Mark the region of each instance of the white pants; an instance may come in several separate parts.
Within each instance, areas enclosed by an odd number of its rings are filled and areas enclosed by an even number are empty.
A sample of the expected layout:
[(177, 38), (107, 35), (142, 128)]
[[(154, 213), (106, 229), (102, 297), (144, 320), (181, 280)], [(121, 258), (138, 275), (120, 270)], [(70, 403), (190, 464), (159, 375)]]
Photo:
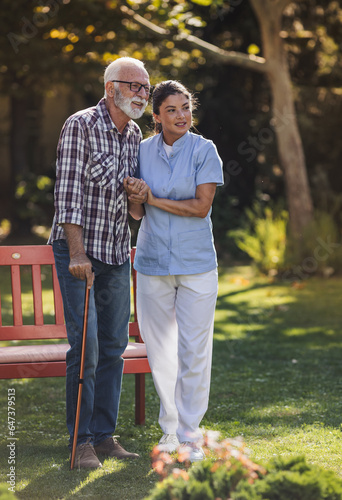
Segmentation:
[(164, 434), (177, 434), (179, 442), (194, 441), (199, 433), (199, 425), (208, 407), (211, 370), (214, 316), (218, 287), (218, 275), (216, 269), (206, 273), (191, 275), (165, 276), (149, 276), (137, 273), (137, 311), (141, 335), (144, 340), (155, 386), (160, 399), (159, 424)]

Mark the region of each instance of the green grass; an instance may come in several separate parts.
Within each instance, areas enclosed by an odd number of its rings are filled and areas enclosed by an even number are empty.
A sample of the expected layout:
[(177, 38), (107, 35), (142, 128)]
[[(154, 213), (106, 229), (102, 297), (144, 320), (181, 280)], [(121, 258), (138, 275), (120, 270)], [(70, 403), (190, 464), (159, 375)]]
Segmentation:
[[(304, 453), (308, 461), (334, 471), (341, 477), (342, 359), (341, 298), (342, 278), (325, 280), (314, 278), (306, 282), (304, 288), (294, 288), (287, 284), (254, 277), (249, 266), (221, 271), (216, 318), (210, 407), (203, 421), (204, 428), (221, 431), (223, 437), (243, 436), (253, 460), (264, 462), (276, 455), (287, 456)], [(18, 498), (33, 499), (111, 498), (118, 500), (143, 500), (158, 478), (151, 470), (149, 453), (160, 437), (158, 423), (158, 401), (151, 378), (147, 377), (146, 400), (147, 418), (145, 427), (134, 426), (134, 376), (125, 375), (117, 432), (123, 445), (142, 456), (139, 460), (128, 462), (105, 460), (103, 469), (96, 471), (69, 471), (65, 418), (64, 379), (40, 379), (1, 381), (0, 400), (0, 481), (6, 481), (8, 471), (7, 390), (13, 387), (16, 392), (16, 493)]]

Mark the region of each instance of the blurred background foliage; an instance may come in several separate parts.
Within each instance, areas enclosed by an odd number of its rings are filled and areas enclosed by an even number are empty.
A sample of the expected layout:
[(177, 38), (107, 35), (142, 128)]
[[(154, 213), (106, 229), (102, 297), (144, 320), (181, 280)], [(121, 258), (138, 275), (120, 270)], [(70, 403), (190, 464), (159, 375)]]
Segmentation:
[[(196, 94), (200, 103), (196, 116), (196, 128), (206, 137), (214, 141), (223, 160), (225, 183), (217, 192), (213, 209), (213, 219), (217, 249), (222, 263), (233, 263), (249, 255), (263, 272), (275, 274), (302, 264), (307, 257), (312, 257), (319, 237), (341, 244), (342, 188), (342, 143), (340, 136), (342, 121), (342, 9), (338, 1), (308, 0), (291, 3), (284, 9), (281, 32), (276, 35), (282, 38), (289, 64), (300, 133), (303, 142), (310, 188), (316, 215), (298, 247), (288, 237), (286, 188), (283, 169), (280, 163), (272, 120), (270, 85), (263, 74), (233, 65), (221, 64), (190, 39), (191, 35), (227, 51), (262, 56), (263, 51), (259, 26), (250, 2), (246, 0), (156, 0), (152, 1), (88, 0), (2, 0), (0, 51), (0, 94), (8, 104), (8, 128), (3, 131), (2, 146), (8, 150), (9, 178), (1, 193), (0, 219), (11, 220), (11, 236), (21, 238), (34, 227), (50, 227), (53, 211), (54, 150), (45, 155), (40, 155), (41, 137), (44, 127), (53, 125), (57, 118), (46, 109), (47, 98), (58, 106), (61, 91), (69, 95), (68, 107), (62, 108), (53, 142), (57, 145), (60, 128), (67, 116), (83, 107), (95, 105), (103, 95), (103, 73), (106, 65), (116, 58), (126, 55), (144, 60), (153, 84), (169, 78), (180, 80)], [(315, 271), (327, 269), (342, 271), (341, 251), (335, 245), (329, 258), (321, 261)], [(151, 113), (150, 109), (139, 122), (145, 136), (150, 133)], [(141, 22), (136, 22), (131, 12), (141, 16)], [(258, 241), (253, 247), (251, 238)], [(255, 257), (256, 246), (260, 255)]]

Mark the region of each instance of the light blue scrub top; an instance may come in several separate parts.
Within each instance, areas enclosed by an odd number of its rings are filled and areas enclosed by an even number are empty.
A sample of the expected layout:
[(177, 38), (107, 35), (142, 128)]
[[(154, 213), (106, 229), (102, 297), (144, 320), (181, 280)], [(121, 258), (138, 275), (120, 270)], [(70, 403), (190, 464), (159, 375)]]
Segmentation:
[[(137, 271), (147, 275), (170, 275), (195, 274), (207, 272), (217, 267), (217, 261), (212, 232), (211, 209), (205, 218), (179, 216), (145, 204), (145, 213), (138, 233), (137, 248), (134, 265)], [(163, 146), (163, 133), (158, 134), (141, 142), (139, 153), (139, 165), (136, 176), (145, 180), (156, 197), (180, 200), (195, 198), (196, 187), (201, 184), (210, 183), (223, 184), (222, 162), (212, 141), (206, 140), (201, 136), (188, 132), (173, 144), (173, 151), (168, 158)]]

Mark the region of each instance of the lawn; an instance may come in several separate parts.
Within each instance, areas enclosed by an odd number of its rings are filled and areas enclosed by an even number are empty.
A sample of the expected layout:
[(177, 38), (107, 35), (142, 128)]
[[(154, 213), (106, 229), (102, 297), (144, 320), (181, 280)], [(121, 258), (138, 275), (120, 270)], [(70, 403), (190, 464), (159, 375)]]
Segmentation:
[[(250, 267), (220, 269), (220, 287), (216, 316), (211, 395), (208, 411), (203, 422), (205, 429), (219, 430), (223, 437), (243, 436), (253, 460), (263, 463), (275, 455), (287, 456), (304, 453), (308, 461), (334, 471), (341, 477), (341, 429), (342, 345), (340, 293), (342, 286), (342, 278), (319, 279), (314, 277), (300, 286), (254, 277)], [(124, 378), (119, 420), (117, 432), (123, 445), (142, 456), (139, 460), (128, 462), (106, 460), (102, 469), (94, 471), (69, 471), (65, 420), (64, 379), (41, 379), (1, 381), (0, 402), (0, 443), (2, 451), (0, 458), (0, 481), (6, 481), (9, 470), (8, 458), (10, 453), (7, 423), (7, 407), (8, 389), (15, 390), (16, 428), (16, 493), (18, 498), (31, 499), (112, 498), (118, 500), (143, 500), (158, 478), (151, 470), (149, 453), (160, 437), (158, 423), (158, 402), (151, 378), (147, 377), (146, 403), (147, 418), (145, 427), (134, 426), (134, 377), (128, 374)]]

